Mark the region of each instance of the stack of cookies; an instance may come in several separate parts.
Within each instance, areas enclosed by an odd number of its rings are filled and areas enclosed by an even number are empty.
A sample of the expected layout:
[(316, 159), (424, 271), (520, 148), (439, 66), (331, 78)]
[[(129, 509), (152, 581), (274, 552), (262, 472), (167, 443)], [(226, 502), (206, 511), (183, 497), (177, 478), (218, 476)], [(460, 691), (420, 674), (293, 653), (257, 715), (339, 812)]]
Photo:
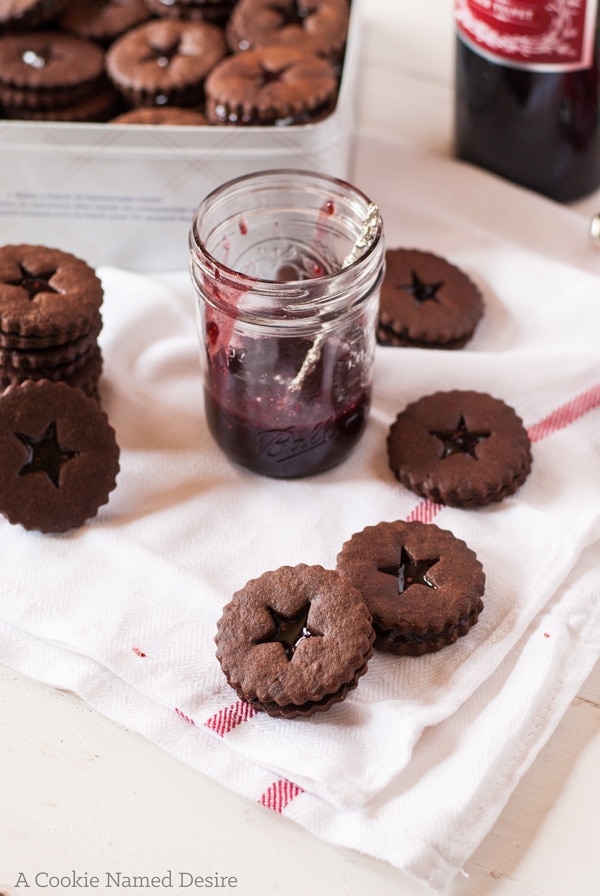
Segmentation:
[(90, 397), (98, 399), (98, 384), (102, 369), (102, 357), (97, 338), (102, 327), (101, 308), (103, 297), (102, 285), (94, 270), (85, 262), (69, 253), (57, 249), (33, 245), (6, 245), (0, 247), (0, 390), (24, 381), (45, 379), (79, 388)]
[(97, 339), (101, 329), (102, 283), (88, 263), (65, 251), (41, 245), (0, 245), (0, 513), (10, 522), (26, 529), (57, 533), (78, 527), (97, 513), (115, 487), (120, 455), (116, 434), (100, 404), (98, 386), (103, 362)]

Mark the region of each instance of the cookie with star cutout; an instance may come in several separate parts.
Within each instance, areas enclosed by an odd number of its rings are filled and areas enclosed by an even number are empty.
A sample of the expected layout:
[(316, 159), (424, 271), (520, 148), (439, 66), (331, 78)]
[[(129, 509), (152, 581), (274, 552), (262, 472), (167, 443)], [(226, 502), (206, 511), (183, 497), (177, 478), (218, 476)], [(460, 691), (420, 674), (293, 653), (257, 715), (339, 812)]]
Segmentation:
[(0, 511), (10, 523), (45, 533), (61, 533), (80, 526), (96, 515), (100, 507), (108, 502), (109, 496), (116, 485), (120, 454), (115, 432), (98, 402), (79, 389), (60, 382), (27, 380), (10, 386), (0, 396)]
[(477, 621), (482, 610), (485, 581), (484, 570), (474, 551), (452, 533), (431, 523), (395, 521), (369, 526), (355, 534), (344, 544), (337, 558), (337, 570), (360, 591), (372, 615), (376, 636), (374, 648), (398, 655), (418, 656), (438, 651), (465, 635)]
[(511, 495), (522, 485), (529, 474), (532, 462), (531, 443), (522, 421), (513, 408), (500, 399), (483, 392), (452, 390), (427, 395), (408, 405), (397, 416), (388, 433), (387, 449), (390, 468), (401, 483), (417, 494), (435, 503), (470, 508), (498, 502)]
[(462, 348), (472, 337), (484, 311), (483, 297), (479, 289), (466, 273), (444, 258), (433, 253), (416, 249), (393, 248), (386, 251), (386, 268), (381, 290), (377, 336), (378, 344), (386, 346), (398, 346), (453, 350)]
[(0, 345), (3, 349), (36, 350), (68, 344), (87, 336), (98, 328), (103, 297), (102, 284), (95, 271), (83, 260), (68, 252), (47, 246), (24, 244), (0, 245)]
[(269, 46), (248, 50), (226, 57), (212, 69), (205, 82), (206, 101), (205, 114), (210, 123), (238, 125), (285, 125), (304, 124), (322, 119), (332, 111), (337, 97), (338, 77), (333, 63), (304, 48), (294, 47)]
[(150, 20), (127, 31), (112, 44), (106, 52), (106, 71), (115, 88), (120, 92), (128, 106), (134, 108), (172, 105), (178, 107), (202, 109), (204, 101), (204, 83), (207, 76), (216, 64), (227, 55), (227, 47), (223, 30), (209, 22), (159, 18)]
[(318, 711), (328, 710), (333, 704), (342, 701), (366, 671), (374, 637), (371, 615), (359, 591), (337, 572), (315, 565), (300, 564), (294, 567), (286, 566), (267, 572), (245, 584), (224, 608), (215, 635), (216, 655), (229, 684), (243, 701), (271, 716), (288, 718), (307, 717)]

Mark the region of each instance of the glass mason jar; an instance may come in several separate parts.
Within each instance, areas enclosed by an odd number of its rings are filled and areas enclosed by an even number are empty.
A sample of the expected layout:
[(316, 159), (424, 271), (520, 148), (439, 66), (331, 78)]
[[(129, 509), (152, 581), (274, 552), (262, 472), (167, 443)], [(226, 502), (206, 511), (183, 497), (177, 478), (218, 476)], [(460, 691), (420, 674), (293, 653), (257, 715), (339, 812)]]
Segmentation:
[[(354, 447), (364, 430), (370, 408), (378, 299), (384, 264), (383, 228), (379, 211), (364, 194), (345, 181), (306, 171), (282, 169), (248, 174), (222, 185), (205, 198), (195, 212), (190, 230), (190, 270), (196, 293), (206, 420), (216, 442), (231, 460), (258, 473), (277, 478), (292, 478), (320, 473), (340, 463)], [(369, 238), (365, 240), (365, 223), (370, 218)]]

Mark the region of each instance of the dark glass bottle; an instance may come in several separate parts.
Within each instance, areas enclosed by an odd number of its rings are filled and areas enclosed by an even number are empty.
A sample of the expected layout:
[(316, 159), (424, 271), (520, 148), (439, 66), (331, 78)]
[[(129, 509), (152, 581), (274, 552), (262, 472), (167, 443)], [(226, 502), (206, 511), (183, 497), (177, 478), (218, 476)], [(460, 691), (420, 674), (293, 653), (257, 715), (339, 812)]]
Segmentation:
[[(565, 62), (558, 54), (552, 60), (504, 59), (497, 54), (497, 47), (479, 46), (470, 34), (462, 29), (460, 14), (466, 10), (467, 26), (483, 22), (483, 37), (492, 35), (494, 1), (456, 0), (457, 32), (456, 44), (454, 150), (456, 157), (489, 170), (505, 178), (562, 202), (575, 201), (600, 187), (600, 41), (596, 40), (598, 25), (596, 0), (582, 0), (583, 12), (594, 17), (587, 25), (587, 53), (583, 46), (581, 60), (574, 61), (572, 52)], [(553, 28), (553, 36), (561, 30), (546, 9), (553, 7), (544, 0), (536, 2), (512, 0), (510, 9), (547, 17), (542, 24)], [(508, 29), (509, 47), (533, 45), (525, 30)], [(568, 12), (560, 27), (576, 27)], [(547, 48), (550, 40), (547, 33), (538, 44)], [(487, 10), (479, 20), (473, 18), (480, 15), (481, 7)], [(508, 3), (498, 3), (499, 9), (507, 9)]]

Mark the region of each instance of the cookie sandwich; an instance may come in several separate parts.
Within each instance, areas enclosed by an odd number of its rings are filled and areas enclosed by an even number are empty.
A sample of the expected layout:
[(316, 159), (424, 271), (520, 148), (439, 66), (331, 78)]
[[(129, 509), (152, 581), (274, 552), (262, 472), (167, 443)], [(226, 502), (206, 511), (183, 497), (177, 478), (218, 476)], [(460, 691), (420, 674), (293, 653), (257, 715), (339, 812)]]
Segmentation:
[(61, 533), (79, 526), (97, 514), (99, 508), (107, 502), (116, 482), (119, 466), (119, 449), (114, 431), (97, 401), (86, 396), (83, 391), (60, 382), (28, 380), (8, 387), (0, 396), (0, 512), (13, 524), (20, 524), (23, 528), (48, 533)]
[(481, 291), (466, 273), (444, 258), (431, 252), (415, 249), (393, 248), (386, 251), (386, 268), (381, 290), (377, 334), (377, 343), (387, 346), (402, 346), (452, 350), (462, 348), (471, 338), (483, 314), (484, 306)]
[(451, 390), (427, 395), (409, 404), (397, 416), (390, 428), (387, 440), (387, 451), (390, 468), (401, 483), (417, 494), (435, 503), (468, 508), (492, 504), (512, 495), (525, 481), (531, 470), (532, 459), (530, 439), (521, 419), (513, 408), (500, 399), (484, 392)]
[(393, 521), (370, 526), (352, 536), (343, 546), (337, 558), (337, 570), (360, 591), (372, 615), (376, 635), (375, 648), (392, 654), (418, 656), (438, 651), (465, 635), (478, 620), (483, 607), (485, 576), (482, 565), (473, 551), (452, 533), (435, 525), (418, 522)]
[(228, 682), (242, 700), (272, 716), (289, 718), (309, 716), (318, 711), (328, 710), (333, 704), (342, 701), (366, 671), (374, 637), (371, 615), (359, 591), (337, 572), (318, 566), (301, 564), (294, 567), (284, 566), (251, 580), (235, 594), (225, 607), (218, 623), (216, 637), (217, 657)]
[(260, 125), (300, 124), (318, 120), (333, 109), (337, 96), (338, 79), (332, 63), (305, 49), (275, 46), (255, 49), (227, 57), (212, 69), (205, 82), (205, 114), (211, 124)]

